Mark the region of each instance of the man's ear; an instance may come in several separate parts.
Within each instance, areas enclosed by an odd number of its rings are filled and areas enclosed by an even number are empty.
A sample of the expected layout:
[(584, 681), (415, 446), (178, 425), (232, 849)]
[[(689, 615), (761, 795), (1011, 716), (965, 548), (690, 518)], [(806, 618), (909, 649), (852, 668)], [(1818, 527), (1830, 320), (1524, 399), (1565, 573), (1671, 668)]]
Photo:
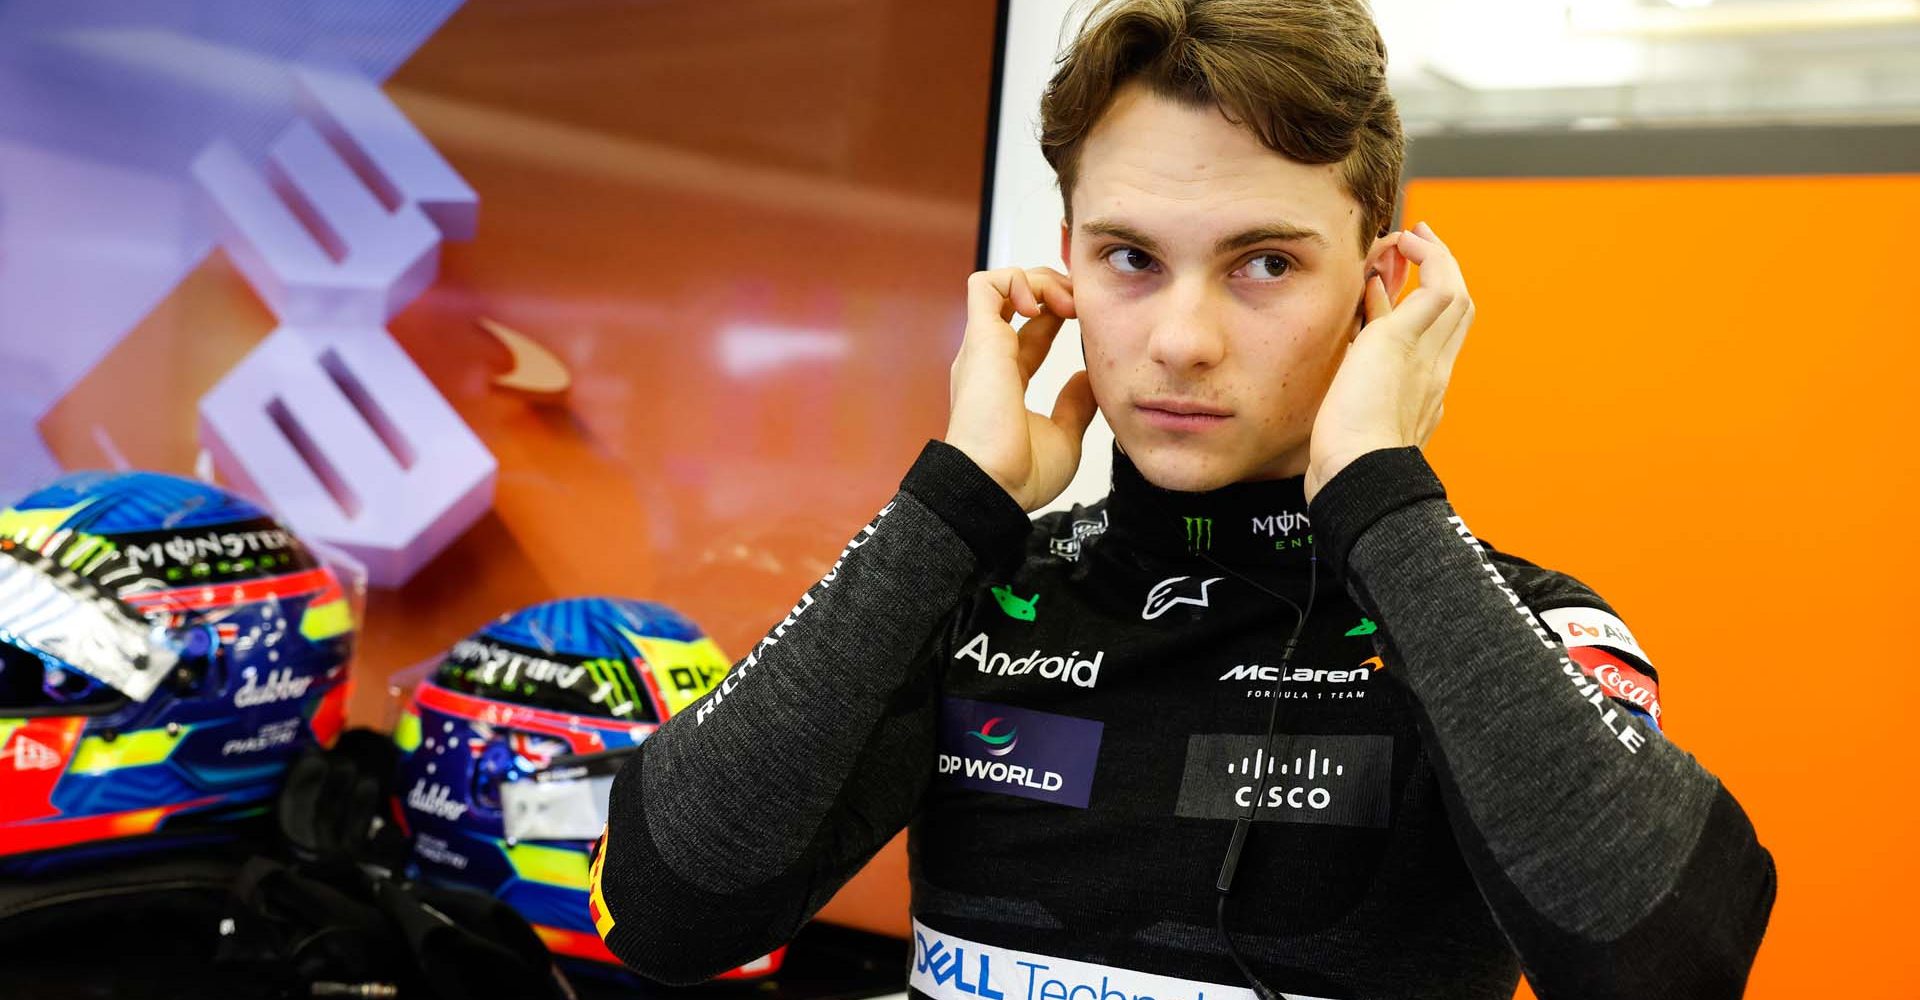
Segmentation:
[(1069, 223), (1064, 217), (1061, 223), (1061, 242), (1060, 246), (1061, 260), (1064, 269), (1069, 273), (1071, 268), (1070, 245), (1071, 228)]
[(1409, 276), (1411, 264), (1399, 249), (1397, 231), (1374, 240), (1367, 256), (1366, 263), (1366, 275), (1379, 275), (1384, 283), (1389, 299), (1397, 301)]

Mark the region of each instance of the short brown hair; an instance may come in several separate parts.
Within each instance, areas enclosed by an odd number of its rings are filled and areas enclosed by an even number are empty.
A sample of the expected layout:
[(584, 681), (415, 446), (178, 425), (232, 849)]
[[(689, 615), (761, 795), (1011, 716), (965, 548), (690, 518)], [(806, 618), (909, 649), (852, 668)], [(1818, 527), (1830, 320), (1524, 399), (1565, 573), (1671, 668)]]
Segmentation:
[(1213, 105), (1275, 151), (1307, 164), (1340, 163), (1345, 184), (1362, 207), (1362, 248), (1391, 226), (1404, 155), (1404, 138), (1394, 100), (1386, 88), (1386, 49), (1365, 0), (1097, 0), (1050, 82), (1041, 102), (1040, 140), (1043, 153), (1056, 174), (1069, 218), (1081, 144), (1123, 84), (1139, 81), (1157, 94), (1193, 105)]

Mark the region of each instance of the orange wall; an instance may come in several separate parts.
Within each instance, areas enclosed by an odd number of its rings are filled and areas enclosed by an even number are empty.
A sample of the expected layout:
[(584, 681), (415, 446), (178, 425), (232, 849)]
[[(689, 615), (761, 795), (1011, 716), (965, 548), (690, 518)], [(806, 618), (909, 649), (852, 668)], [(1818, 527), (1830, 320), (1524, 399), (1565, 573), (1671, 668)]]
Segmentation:
[(1719, 775), (1745, 807), (1780, 870), (1779, 895), (1749, 997), (1920, 997), (1920, 951), (1911, 942), (1920, 883), (1912, 775), (1920, 679), (1895, 640), (1915, 612), (1913, 501), (1920, 478), (1920, 321), (1912, 310), (1911, 257), (1920, 216), (1920, 176), (1722, 179), (1420, 181), (1408, 190), (1406, 221), (1429, 220), (1460, 256), (1479, 309), (1431, 453), (1467, 523), (1503, 548), (1583, 578), (1612, 602), (1660, 666), (1668, 734)]

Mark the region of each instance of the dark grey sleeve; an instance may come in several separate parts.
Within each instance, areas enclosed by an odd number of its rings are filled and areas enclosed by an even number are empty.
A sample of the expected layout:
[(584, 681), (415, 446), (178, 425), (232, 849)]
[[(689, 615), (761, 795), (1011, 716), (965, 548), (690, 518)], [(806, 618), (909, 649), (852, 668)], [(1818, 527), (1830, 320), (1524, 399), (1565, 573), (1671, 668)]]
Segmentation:
[(1011, 497), (957, 450), (935, 441), (921, 455), (891, 502), (849, 542), (840, 560), (707, 696), (667, 721), (613, 781), (608, 829), (593, 868), (593, 905), (600, 934), (617, 957), (647, 977), (673, 984), (692, 984), (754, 959), (783, 943), (909, 820), (931, 773), (937, 661), (979, 569), (1018, 558), (1031, 523)]
[(1544, 999), (1739, 997), (1766, 925), (1775, 890), (1774, 866), (1741, 808), (1711, 773), (1626, 706), (1600, 693), (1448, 504), (1443, 489), (1416, 448), (1373, 451), (1342, 471), (1315, 496), (1310, 514), (1324, 548), (1365, 610), (1380, 622), (1388, 666), (1413, 693), (1462, 853), (1537, 994)]

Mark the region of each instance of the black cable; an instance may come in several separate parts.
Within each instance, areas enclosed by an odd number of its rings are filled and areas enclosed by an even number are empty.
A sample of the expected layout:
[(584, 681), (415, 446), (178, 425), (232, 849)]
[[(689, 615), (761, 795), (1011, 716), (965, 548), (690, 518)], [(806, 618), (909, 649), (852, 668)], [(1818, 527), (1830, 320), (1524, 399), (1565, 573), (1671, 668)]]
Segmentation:
[(1277, 993), (1263, 983), (1249, 968), (1232, 944), (1226, 925), (1225, 915), (1227, 895), (1223, 893), (1218, 898), (1216, 914), (1216, 927), (1222, 941), (1226, 943), (1228, 954), (1243, 976), (1249, 983), (1260, 1000), (1284, 1000), (1283, 995)]
[(1280, 995), (1271, 990), (1254, 974), (1239, 953), (1226, 926), (1225, 911), (1239, 860), (1268, 787), (1281, 692), (1291, 659), (1317, 597), (1318, 562), (1317, 550), (1310, 560), (1309, 591), (1306, 609), (1302, 609), (1292, 601), (1249, 578), (1232, 570), (1208, 556), (1200, 556), (1218, 568), (1293, 608), (1297, 615), (1296, 624), (1284, 647), (1269, 696), (1271, 702), (1266, 731), (1262, 743), (1262, 755), (1269, 764), (1255, 769), (1259, 772), (1259, 784), (1244, 814), (1237, 819), (1216, 885), (1219, 895), (1216, 916), (1216, 927), (1227, 953), (1258, 996), (1265, 1000), (1279, 1000)]
[[(1282, 996), (1263, 983), (1253, 972), (1239, 953), (1226, 926), (1226, 906), (1239, 860), (1268, 787), (1270, 767), (1259, 767), (1259, 785), (1244, 814), (1237, 818), (1215, 887), (1219, 894), (1216, 912), (1216, 928), (1227, 954), (1261, 1000), (1282, 1000)], [(1317, 598), (1318, 558), (1316, 545), (1309, 567), (1309, 591), (1305, 608), (1283, 595), (1220, 562), (1204, 552), (1193, 553), (1217, 569), (1276, 599), (1296, 612), (1296, 622), (1284, 648), (1270, 692), (1270, 710), (1262, 746), (1265, 760), (1271, 762), (1281, 693), (1290, 661)], [(1168, 514), (1154, 493), (1158, 488), (1149, 483), (1146, 495), (1164, 517)]]

